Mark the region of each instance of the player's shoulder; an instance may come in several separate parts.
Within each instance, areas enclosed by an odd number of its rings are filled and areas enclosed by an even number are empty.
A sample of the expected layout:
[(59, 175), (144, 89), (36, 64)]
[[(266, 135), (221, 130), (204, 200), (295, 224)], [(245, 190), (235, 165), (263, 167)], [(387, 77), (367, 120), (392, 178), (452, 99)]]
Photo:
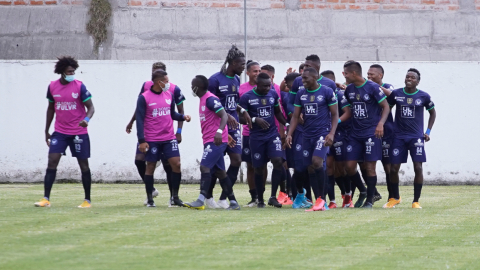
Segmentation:
[(347, 85), (345, 91), (346, 92), (354, 91), (356, 88), (354, 84), (352, 83), (351, 83)]
[(430, 95), (425, 91), (418, 89), (416, 90), (418, 90), (417, 94), (421, 96), (426, 96), (430, 97)]
[(218, 72), (214, 73), (214, 74), (210, 76), (209, 80), (219, 80), (217, 79), (221, 76), (220, 75), (224, 76), (223, 73), (219, 72)]
[(321, 80), (322, 85), (324, 85), (330, 88), (334, 91), (336, 88), (336, 83), (332, 80), (328, 78), (323, 76)]
[(369, 90), (371, 91), (375, 90), (379, 90), (381, 86), (376, 83), (372, 81), (368, 80), (367, 79), (364, 85), (364, 88)]
[(391, 91), (393, 91), (395, 89), (393, 85), (388, 83), (383, 83), (382, 87), (383, 87)]
[(327, 93), (335, 93), (334, 89), (333, 89), (330, 87), (322, 84), (320, 88), (321, 91)]

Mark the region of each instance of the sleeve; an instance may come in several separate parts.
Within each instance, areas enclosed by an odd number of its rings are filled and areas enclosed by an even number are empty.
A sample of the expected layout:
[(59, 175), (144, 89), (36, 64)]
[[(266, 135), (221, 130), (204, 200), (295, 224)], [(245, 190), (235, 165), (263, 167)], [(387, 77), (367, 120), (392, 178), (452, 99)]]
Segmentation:
[[(294, 103), (294, 107), (302, 107), (301, 101), (301, 97), (303, 94), (303, 92), (299, 93), (298, 93), (294, 96), (295, 100)], [(292, 112), (293, 114), (293, 111)]]
[(139, 95), (137, 102), (136, 113), (136, 121), (137, 135), (138, 141), (139, 143), (143, 143), (145, 142), (144, 131), (144, 123), (146, 112), (146, 103), (145, 99), (143, 95)]
[(392, 107), (396, 105), (395, 94), (396, 96), (396, 91), (392, 91), (392, 93), (388, 96), (387, 100), (388, 104)]
[(142, 85), (141, 89), (139, 93), (139, 96), (143, 94), (144, 93), (145, 81)]
[(209, 78), (209, 82), (208, 91), (209, 91), (213, 94), (216, 95), (218, 90), (219, 85), (218, 80), (214, 77), (213, 76)]
[(337, 96), (338, 100), (341, 100), (339, 101), (340, 103), (340, 109), (342, 109), (348, 106), (351, 106), (346, 98), (346, 96), (342, 93), (339, 92)]
[(435, 107), (434, 103), (431, 99), (430, 95), (427, 94), (426, 96), (427, 98), (425, 100), (425, 107), (427, 111), (428, 111), (434, 108)]
[(288, 113), (293, 113), (294, 111), (294, 104), (296, 100), (297, 93), (299, 88), (299, 80), (295, 79), (292, 85), (292, 87), (290, 91), (289, 92), (289, 96), (287, 110)]
[(338, 104), (337, 97), (336, 95), (330, 87), (328, 90), (327, 88), (327, 95), (326, 99), (328, 106), (332, 106), (333, 105)]
[(273, 96), (275, 101), (274, 102), (274, 106), (277, 107), (280, 105), (279, 99), (280, 101), (280, 99), (276, 91), (274, 89), (273, 91)]
[(206, 106), (209, 110), (214, 112), (216, 113), (224, 109), (224, 108), (221, 103), (219, 99), (215, 97), (208, 97), (206, 101)]
[(248, 97), (247, 93), (245, 93), (245, 95), (244, 93), (240, 99), (239, 105), (244, 109), (245, 109), (247, 112), (249, 108)]
[(49, 102), (53, 103), (54, 101), (54, 99), (50, 91), (50, 86), (48, 86), (46, 98), (50, 101)]
[[(176, 121), (184, 121), (184, 115), (180, 114), (179, 113), (175, 111), (175, 102), (171, 102), (171, 109), (170, 114), (172, 119)], [(174, 99), (174, 94), (170, 93), (172, 98), (173, 101)]]
[(85, 102), (92, 98), (91, 93), (87, 90), (85, 85), (82, 82), (81, 89), (81, 98), (82, 102)]
[(291, 114), (293, 112), (288, 112), (287, 110), (289, 94), (284, 92), (281, 92), (282, 98), (282, 107), (287, 115)]
[(182, 93), (181, 89), (177, 86), (175, 86), (174, 93), (174, 98), (176, 105), (179, 105), (183, 103), (186, 99)]
[(370, 87), (369, 88), (370, 94), (374, 96), (375, 100), (379, 103), (386, 99), (387, 98), (386, 96), (380, 88), (380, 86), (376, 87), (375, 86), (379, 84), (374, 84)]

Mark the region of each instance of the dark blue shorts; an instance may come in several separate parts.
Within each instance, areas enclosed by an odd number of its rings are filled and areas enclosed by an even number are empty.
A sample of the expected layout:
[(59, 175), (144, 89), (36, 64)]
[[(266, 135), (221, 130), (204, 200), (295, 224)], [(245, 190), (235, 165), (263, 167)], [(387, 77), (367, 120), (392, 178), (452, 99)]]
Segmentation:
[[(168, 164), (168, 159), (164, 159), (166, 158), (164, 156), (162, 152), (160, 159), (163, 165), (164, 164)], [(139, 143), (137, 143), (136, 154), (136, 155), (141, 154), (145, 155), (145, 153), (142, 153), (139, 149)]]
[(249, 163), (253, 162), (252, 161), (251, 151), (250, 146), (250, 141), (249, 143), (250, 137), (248, 136), (243, 136), (242, 141), (242, 161)]
[(76, 135), (68, 135), (57, 132), (54, 132), (51, 136), (50, 140), (50, 144), (49, 153), (65, 153), (68, 146), (73, 157), (80, 159), (86, 159), (90, 158), (90, 143), (88, 134)]
[(306, 167), (304, 164), (304, 157), (303, 136), (303, 132), (298, 132), (300, 131), (296, 130), (293, 135), (292, 142), (293, 155), (294, 165), (294, 169), (298, 171), (302, 171), (306, 169)]
[(313, 156), (316, 156), (322, 158), (325, 163), (326, 157), (330, 147), (324, 145), (325, 141), (325, 134), (324, 136), (320, 136), (319, 138), (308, 139), (304, 138), (303, 142), (304, 154), (304, 166), (308, 166), (312, 164), (312, 160)]
[(236, 141), (236, 145), (232, 148), (231, 149), (228, 145), (225, 153), (229, 153), (242, 154), (242, 141), (241, 130), (239, 129), (235, 130), (230, 130), (228, 131), (230, 136)]
[(147, 142), (149, 146), (149, 148), (145, 156), (145, 161), (150, 162), (156, 162), (160, 160), (166, 160), (168, 163), (168, 159), (172, 158), (173, 157), (179, 157), (180, 155), (178, 145), (178, 143), (176, 139), (170, 141), (156, 142)]
[(331, 146), (329, 151), (328, 156), (333, 156), (335, 160), (340, 162), (342, 161), (346, 161), (346, 150), (348, 139), (345, 137), (333, 142), (335, 143)]
[(215, 145), (215, 143), (211, 142), (209, 143), (204, 144), (204, 151), (202, 157), (201, 165), (207, 167), (212, 170), (213, 169), (225, 171), (224, 154), (225, 151), (228, 146), (227, 143), (223, 143), (219, 146)]
[(425, 141), (424, 143), (424, 138), (418, 138), (400, 139), (394, 138), (391, 148), (392, 149), (391, 158), (391, 164), (395, 164), (406, 163), (408, 158), (408, 151), (410, 151), (410, 155), (413, 162), (426, 162), (426, 155), (424, 147)]
[(392, 148), (391, 148), (393, 141), (393, 139), (392, 138), (388, 138), (386, 139), (382, 139), (382, 164), (391, 164), (391, 158), (392, 152), (391, 154)]
[(365, 161), (363, 162), (377, 161), (382, 159), (382, 140), (377, 138), (373, 136), (372, 137), (360, 138), (355, 138), (349, 137), (348, 144), (346, 148), (346, 160), (349, 161)]
[(272, 137), (260, 140), (255, 140), (250, 135), (250, 148), (252, 152), (252, 164), (254, 168), (258, 168), (263, 167), (267, 163), (268, 163), (270, 159), (274, 158), (279, 157), (285, 158), (284, 150), (282, 148), (282, 143), (279, 135), (272, 136)]

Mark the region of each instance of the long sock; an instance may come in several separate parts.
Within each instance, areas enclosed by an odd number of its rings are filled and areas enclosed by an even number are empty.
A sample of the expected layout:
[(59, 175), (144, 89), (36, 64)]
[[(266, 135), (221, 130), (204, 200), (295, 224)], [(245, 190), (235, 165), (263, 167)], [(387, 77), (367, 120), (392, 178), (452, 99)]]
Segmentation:
[(322, 167), (314, 170), (316, 174), (318, 179), (320, 195), (323, 200), (325, 200), (325, 191), (326, 191), (325, 187), (326, 179), (325, 181), (326, 175), (324, 168), (325, 167)]
[(297, 193), (303, 193), (304, 186), (303, 183), (302, 173), (296, 170), (295, 169), (293, 176), (293, 180), (294, 178), (295, 183), (294, 183), (297, 189)]
[(271, 197), (276, 197), (277, 191), (278, 191), (278, 187), (282, 179), (282, 174), (283, 176), (282, 170), (274, 169), (272, 171), (272, 176), (271, 180), (272, 184)]
[(366, 184), (367, 180), (368, 175), (367, 177), (367, 171), (364, 169), (360, 169), (361, 175), (361, 177)]
[(367, 176), (366, 180), (365, 178), (367, 185), (367, 197), (366, 202), (369, 202), (373, 204), (373, 200), (375, 195), (377, 179), (377, 176)]
[(329, 177), (328, 175), (328, 183), (329, 181), (328, 190), (328, 196), (330, 201), (335, 201), (335, 179), (334, 175), (330, 175)]
[[(292, 197), (290, 198), (296, 198), (298, 192), (296, 186), (295, 182), (296, 182), (294, 175), (292, 175), (289, 186), (291, 191), (289, 195)], [(289, 169), (288, 171), (287, 178), (288, 176), (289, 175), (290, 175)]]
[(303, 178), (303, 188), (307, 189), (306, 190), (306, 192), (305, 197), (310, 200), (312, 201), (311, 186), (308, 170), (305, 170), (302, 176)]
[(344, 195), (345, 193), (344, 181), (344, 177), (336, 177), (338, 178), (334, 178), (334, 180), (341, 191), (341, 194)]
[(46, 173), (44, 180), (44, 197), (48, 199), (50, 198), (50, 193), (54, 182), (56, 177), (56, 174), (57, 170), (55, 169), (48, 169), (47, 168)]
[(414, 198), (413, 202), (418, 202), (421, 195), (421, 191), (422, 191), (423, 184), (420, 184), (414, 183)]
[(388, 193), (388, 199), (393, 198), (393, 195), (391, 189), (390, 175), (388, 174), (386, 174), (386, 182)]
[(280, 191), (288, 195), (287, 190), (287, 173), (284, 167), (282, 166), (281, 170), (282, 174), (281, 176), (281, 180), (279, 184), (280, 188)]
[(367, 190), (361, 178), (359, 172), (358, 174), (358, 170), (352, 177), (351, 175), (351, 182), (358, 188), (360, 192), (366, 192)]
[[(172, 197), (177, 198), (178, 198), (178, 194), (180, 186), (181, 178), (181, 173), (172, 172)], [(152, 189), (153, 187), (153, 181), (152, 183)]]
[(145, 175), (144, 179), (147, 196), (148, 203), (153, 203), (153, 198), (152, 194), (153, 190), (153, 186), (154, 180), (153, 175)]
[(257, 193), (256, 189), (252, 189), (254, 190), (249, 190), (249, 192), (251, 196), (252, 201), (257, 199)]
[(139, 174), (142, 179), (143, 180), (144, 180), (146, 168), (146, 162), (142, 160), (135, 160), (135, 164), (137, 168)]
[(264, 200), (264, 194), (265, 188), (263, 178), (263, 172), (260, 174), (255, 174), (254, 176), (256, 188), (258, 199), (259, 201), (263, 202)]
[[(323, 184), (324, 191), (322, 199), (326, 200), (326, 196), (327, 196), (329, 189), (329, 185), (330, 187), (329, 183), (327, 173), (325, 169), (323, 170), (324, 174), (324, 186)], [(324, 162), (324, 166), (321, 168), (326, 168), (326, 164)]]
[(309, 178), (311, 187), (313, 191), (315, 198), (315, 199), (322, 195), (320, 195), (319, 186), (319, 180), (315, 171), (313, 173), (309, 173)]
[(400, 197), (399, 192), (399, 183), (390, 183), (391, 186), (392, 198), (396, 198), (394, 199), (399, 200)]
[(200, 191), (200, 195), (201, 194), (205, 197), (206, 197), (211, 183), (211, 174), (209, 173), (201, 173)]
[(217, 178), (215, 175), (216, 174), (211, 174), (211, 180), (210, 184), (206, 198), (209, 199), (213, 197), (213, 190), (216, 184)]
[[(227, 171), (227, 175), (229, 178), (232, 184), (232, 188), (233, 186), (237, 180), (238, 174), (240, 167), (230, 165)], [(221, 197), (220, 195), (220, 200), (224, 200), (227, 198), (228, 194), (226, 194), (222, 189)]]
[(219, 181), (223, 191), (222, 192), (222, 193), (226, 193), (228, 198), (230, 202), (236, 202), (236, 199), (233, 190), (233, 183), (227, 175), (227, 177), (223, 179), (219, 179), (221, 180)]
[(292, 176), (289, 169), (285, 169), (284, 174), (285, 172), (286, 186), (286, 191), (287, 195), (291, 196), (292, 188)]
[(345, 194), (353, 192), (352, 191), (351, 178), (348, 176), (344, 176), (343, 179), (343, 185), (345, 193)]
[(91, 201), (90, 195), (91, 191), (91, 173), (89, 169), (88, 171), (82, 172), (82, 182), (85, 194), (85, 200)]
[(167, 183), (169, 188), (170, 194), (170, 198), (171, 198), (173, 194), (172, 191), (172, 169), (170, 165), (168, 164), (166, 165), (163, 166), (163, 167), (166, 174)]

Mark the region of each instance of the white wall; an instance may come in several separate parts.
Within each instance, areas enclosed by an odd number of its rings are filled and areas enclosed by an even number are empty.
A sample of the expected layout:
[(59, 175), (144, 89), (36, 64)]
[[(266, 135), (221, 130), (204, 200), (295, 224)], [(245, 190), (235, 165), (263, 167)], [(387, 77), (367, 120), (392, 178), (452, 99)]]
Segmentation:
[[(386, 72), (384, 81), (392, 84), (397, 87), (402, 87), (406, 70), (411, 67), (419, 69), (423, 76), (419, 88), (430, 93), (436, 105), (437, 120), (432, 131), (432, 141), (426, 144), (427, 162), (424, 166), (425, 181), (469, 182), (468, 181), (480, 182), (479, 155), (480, 145), (475, 139), (480, 130), (480, 125), (473, 119), (477, 112), (475, 102), (480, 100), (480, 93), (475, 89), (480, 83), (480, 62), (382, 62)], [(90, 164), (94, 179), (107, 181), (140, 180), (133, 162), (136, 146), (136, 134), (126, 135), (125, 128), (134, 111), (137, 96), (143, 82), (149, 80), (152, 61), (80, 61), (80, 67), (76, 73), (76, 78), (83, 81), (92, 94), (96, 112), (90, 123), (89, 129), (92, 156)], [(49, 82), (59, 77), (53, 73), (54, 61), (0, 61), (0, 169), (0, 182), (27, 182), (42, 181), (46, 166), (48, 149), (44, 141), (45, 112), (48, 102), (45, 97)], [(208, 77), (220, 69), (222, 61), (168, 61), (167, 66), (170, 80), (181, 88), (188, 99), (185, 103), (186, 113), (192, 115), (192, 121), (183, 125), (183, 141), (180, 145), (183, 179), (199, 179), (200, 175), (198, 166), (202, 151), (202, 142), (197, 114), (198, 100), (191, 95), (190, 82), (195, 75), (202, 74)], [(61, 160), (58, 172), (58, 179), (81, 179), (76, 160), (68, 155)], [(262, 61), (262, 64), (272, 64), (277, 70), (276, 83), (280, 82), (285, 70), (290, 66), (298, 68), (299, 62)], [(336, 73), (337, 81), (341, 81), (342, 62), (324, 62), (321, 70), (330, 69)], [(401, 181), (411, 181), (413, 176), (412, 164), (408, 163), (401, 168), (405, 171)], [(378, 165), (379, 181), (384, 181), (383, 170)], [(156, 172), (156, 178), (165, 178), (161, 169)], [(362, 62), (364, 73), (371, 62)], [(427, 112), (425, 122), (429, 117)]]

